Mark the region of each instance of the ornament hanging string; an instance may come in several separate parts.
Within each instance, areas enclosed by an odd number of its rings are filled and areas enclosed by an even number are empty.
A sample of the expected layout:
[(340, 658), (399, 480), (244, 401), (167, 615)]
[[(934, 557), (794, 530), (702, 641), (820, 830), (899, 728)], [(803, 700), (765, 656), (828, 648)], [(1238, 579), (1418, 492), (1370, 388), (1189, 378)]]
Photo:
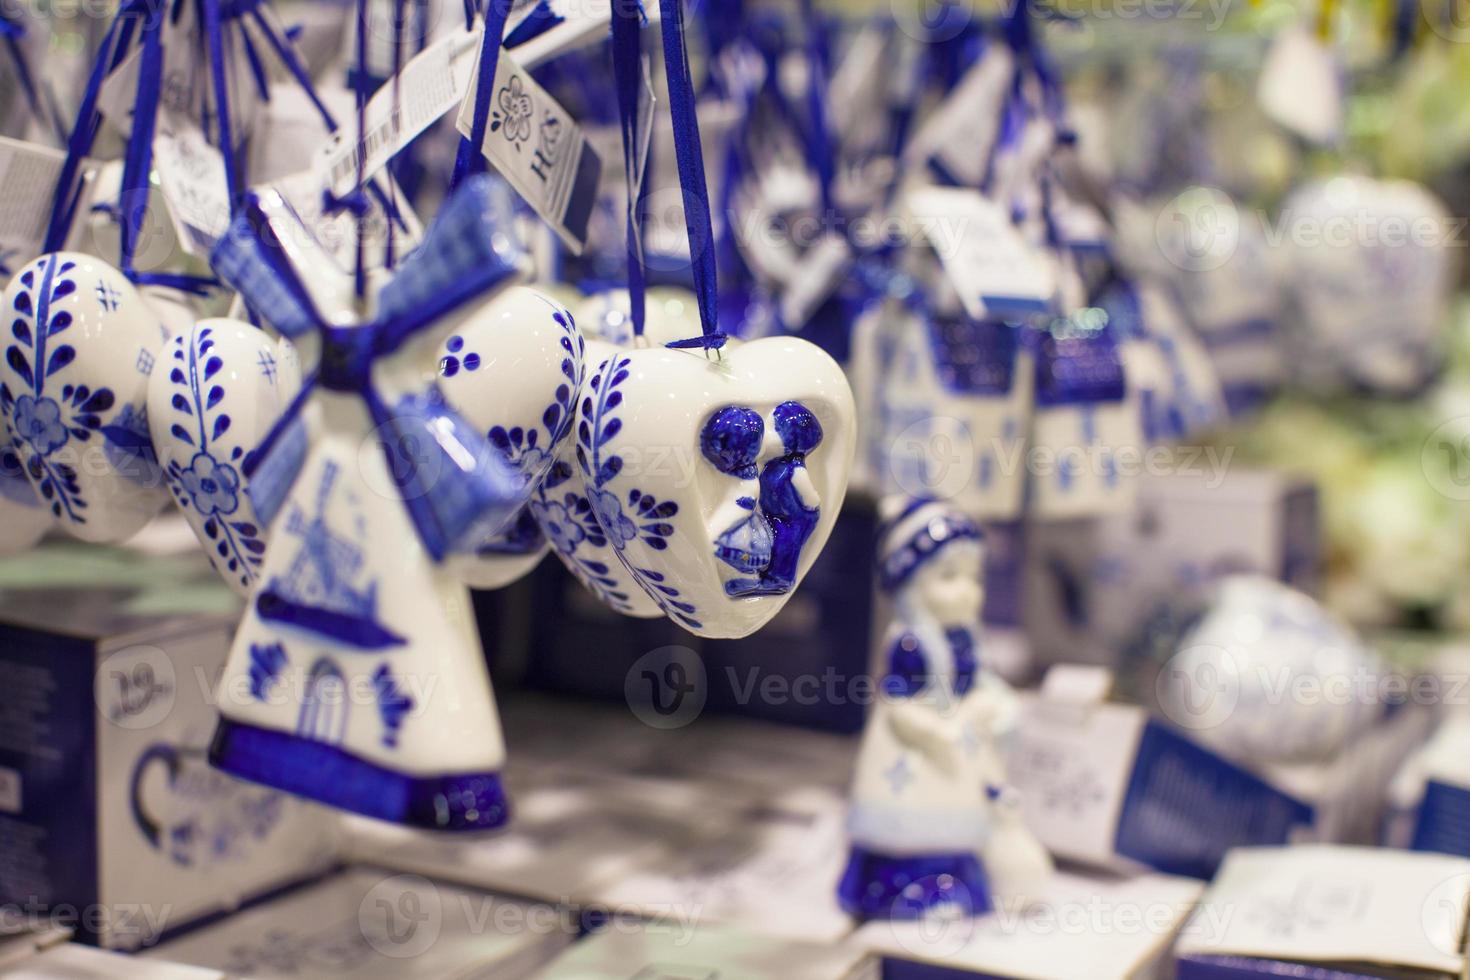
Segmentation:
[(18, 17), (14, 17), (6, 11), (0, 10), (0, 36), (10, 57), (14, 71), (35, 120), (49, 127), (61, 141), (65, 141), (65, 132), (53, 113), (48, 112), (35, 83), (26, 54), (21, 44), (27, 33), (26, 26)]
[(461, 138), (450, 183), (451, 190), (458, 187), (471, 174), (483, 172), (484, 162), (482, 148), (488, 128), (498, 58), (510, 11), (512, 0), (486, 0), (486, 6), (477, 75), (473, 118), (470, 138)]
[(642, 337), (646, 316), (646, 283), (637, 205), (642, 189), (641, 179), (634, 186), (634, 176), (641, 161), (637, 160), (639, 123), (638, 116), (639, 86), (642, 62), (640, 38), (646, 19), (638, 0), (613, 0), (611, 29), (613, 62), (625, 168), (629, 184), (626, 217), (628, 284), (631, 320), (634, 336)]

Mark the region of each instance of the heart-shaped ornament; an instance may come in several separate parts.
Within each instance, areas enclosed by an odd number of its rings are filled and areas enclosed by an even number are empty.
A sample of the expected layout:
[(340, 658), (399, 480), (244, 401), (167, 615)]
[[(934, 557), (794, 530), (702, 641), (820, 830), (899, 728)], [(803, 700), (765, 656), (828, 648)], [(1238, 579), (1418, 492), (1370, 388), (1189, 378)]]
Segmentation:
[(157, 317), (122, 273), (101, 260), (80, 253), (60, 252), (41, 256), (20, 270), (5, 289), (2, 306), (9, 322), (0, 374), (0, 409), (29, 479), (60, 525), (77, 538), (93, 542), (118, 542), (135, 534), (169, 499), (153, 454), (146, 412), (146, 392), (164, 334)]
[[(583, 379), (583, 339), (568, 310), (531, 288), (514, 285), (465, 317), (440, 347), (437, 365), (438, 384), (451, 405), (517, 467), (530, 486), (541, 483), (551, 468), (558, 445), (571, 429), (577, 392)], [(489, 589), (504, 587), (529, 572), (546, 554), (548, 543), (528, 510), (523, 508), (507, 528), (478, 542), (472, 553), (452, 557), (450, 566), (454, 574), (471, 587)]]
[(285, 339), (277, 340), (249, 323), (221, 318), (204, 320), (165, 344), (161, 363), (149, 381), (148, 416), (153, 442), (167, 485), (219, 574), (240, 594), (248, 594), (257, 581), (267, 542), (267, 522), (259, 515), (248, 494), (243, 465), (249, 453), (261, 444), (301, 387), (300, 366), (293, 346)]
[(825, 543), (845, 495), (856, 440), (853, 396), (841, 367), (819, 347), (794, 337), (772, 337), (745, 343), (729, 340), (720, 352), (653, 348), (618, 352), (598, 367), (579, 406), (576, 454), (594, 516), (624, 565), (670, 617), (694, 633), (713, 638), (740, 638), (758, 629), (781, 609)]

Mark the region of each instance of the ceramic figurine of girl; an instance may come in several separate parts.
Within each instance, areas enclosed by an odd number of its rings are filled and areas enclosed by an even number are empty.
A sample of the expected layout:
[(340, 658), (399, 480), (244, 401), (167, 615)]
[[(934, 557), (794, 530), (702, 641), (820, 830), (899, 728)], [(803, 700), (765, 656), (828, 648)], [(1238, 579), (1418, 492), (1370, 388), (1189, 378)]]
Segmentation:
[(1022, 825), (1014, 791), (1006, 785), (1001, 740), (1015, 725), (1015, 698), (1006, 684), (981, 664), (977, 637), (982, 605), (982, 531), (971, 519), (942, 503), (923, 499), (904, 502), (883, 534), (879, 559), (880, 587), (894, 599), (894, 617), (884, 641), (883, 677), (864, 735), (856, 772), (849, 823), (852, 851), (837, 892), (844, 909), (857, 918), (919, 918), (936, 909), (976, 915), (994, 908), (994, 900), (1024, 891), (1050, 870), (1049, 858)]

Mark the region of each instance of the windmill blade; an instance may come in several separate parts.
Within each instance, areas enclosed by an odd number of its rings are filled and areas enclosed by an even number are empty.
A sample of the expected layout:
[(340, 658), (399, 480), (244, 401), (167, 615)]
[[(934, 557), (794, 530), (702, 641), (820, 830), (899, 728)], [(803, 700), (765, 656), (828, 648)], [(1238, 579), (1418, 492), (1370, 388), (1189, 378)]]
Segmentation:
[(465, 182), (445, 204), (418, 248), (402, 262), (392, 281), (379, 294), (379, 351), (392, 351), (418, 332), (438, 323), (446, 323), (454, 310), (520, 278), (526, 255), (505, 217), (505, 209), (490, 175), (479, 175)]

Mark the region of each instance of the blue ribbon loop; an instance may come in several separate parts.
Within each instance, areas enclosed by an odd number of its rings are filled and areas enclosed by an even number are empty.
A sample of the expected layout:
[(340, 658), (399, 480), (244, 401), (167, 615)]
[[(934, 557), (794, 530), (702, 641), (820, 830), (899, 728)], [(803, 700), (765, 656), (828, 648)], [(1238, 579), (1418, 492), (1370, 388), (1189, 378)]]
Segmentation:
[(373, 379), (374, 365), (470, 303), (517, 279), (522, 253), (487, 217), (495, 209), (491, 177), (479, 176), (468, 180), (447, 202), (420, 245), (380, 294), (378, 315), (358, 326), (327, 322), (281, 245), (267, 202), (252, 193), (210, 259), (215, 271), (281, 332), (295, 338), (315, 330), (321, 337), (321, 361), (291, 405), (243, 465), (251, 500), (266, 521), (278, 511), (306, 456), (306, 437), (300, 412), (316, 388), (361, 397), (372, 420), (390, 473), (426, 550), (437, 562), (453, 551), (465, 550), (509, 521), (524, 501), (526, 478), (443, 398), (436, 386), (389, 400), (379, 393)]

